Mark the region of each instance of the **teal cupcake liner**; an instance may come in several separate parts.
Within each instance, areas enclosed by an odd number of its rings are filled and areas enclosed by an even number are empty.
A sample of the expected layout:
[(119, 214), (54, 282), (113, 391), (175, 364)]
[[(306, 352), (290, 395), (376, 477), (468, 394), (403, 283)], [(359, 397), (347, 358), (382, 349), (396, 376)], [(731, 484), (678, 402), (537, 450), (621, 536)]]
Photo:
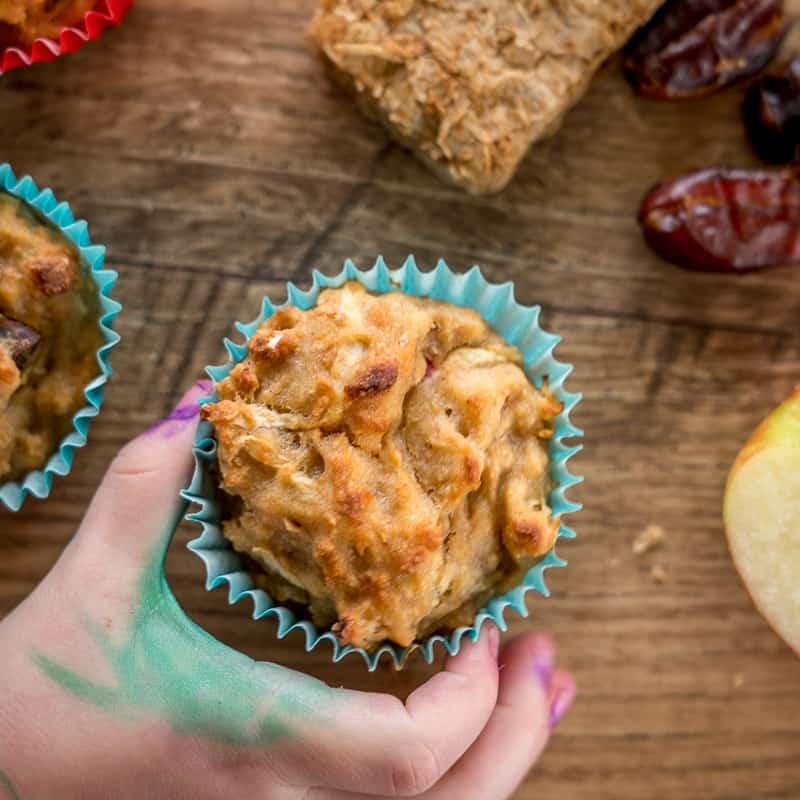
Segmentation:
[[(390, 270), (380, 257), (370, 271), (360, 271), (349, 259), (340, 273), (330, 278), (314, 270), (312, 287), (306, 292), (289, 283), (287, 303), (304, 310), (314, 306), (321, 290), (355, 280), (374, 292), (400, 291), (413, 295), (441, 300), (477, 310), (492, 327), (523, 353), (525, 373), (539, 387), (545, 375), (556, 396), (563, 402), (563, 411), (556, 417), (554, 435), (550, 442), (551, 473), (554, 487), (548, 500), (555, 515), (577, 512), (582, 506), (566, 498), (566, 490), (583, 479), (569, 473), (567, 462), (582, 446), (565, 444), (564, 439), (581, 437), (583, 432), (571, 423), (570, 414), (582, 396), (565, 390), (564, 381), (573, 368), (557, 360), (552, 353), (560, 337), (543, 331), (538, 324), (540, 306), (526, 307), (516, 302), (512, 283), (498, 285), (487, 282), (476, 265), (464, 274), (455, 274), (442, 260), (428, 273), (419, 270), (412, 256), (398, 270)], [(217, 458), (212, 426), (204, 421), (198, 429), (194, 447), (195, 467), (190, 485), (181, 495), (200, 508), (186, 516), (201, 526), (201, 534), (187, 545), (205, 564), (208, 591), (227, 584), (229, 605), (248, 597), (253, 602), (253, 619), (273, 617), (278, 621), (277, 634), (279, 640), (296, 629), (304, 633), (306, 652), (327, 641), (331, 644), (334, 663), (351, 653), (359, 653), (372, 672), (385, 654), (399, 670), (413, 651), (418, 650), (428, 664), (434, 659), (436, 645), (441, 645), (450, 655), (457, 653), (464, 636), (475, 642), (484, 623), (491, 622), (506, 631), (505, 610), (510, 608), (527, 617), (526, 594), (532, 590), (546, 597), (550, 594), (543, 575), (549, 567), (565, 567), (567, 562), (557, 555), (555, 546), (541, 561), (531, 568), (518, 586), (493, 598), (476, 616), (474, 623), (444, 635), (436, 634), (406, 648), (387, 642), (371, 652), (351, 645), (342, 645), (330, 630), (320, 630), (312, 622), (299, 618), (293, 610), (276, 604), (267, 592), (255, 585), (243, 560), (223, 535), (218, 490), (212, 471)], [(218, 383), (247, 355), (247, 342), (262, 322), (272, 315), (276, 308), (268, 298), (264, 298), (259, 316), (249, 324), (235, 323), (235, 327), (246, 339), (241, 345), (225, 338), (224, 344), (230, 358), (224, 365), (206, 367), (206, 373)], [(574, 538), (575, 532), (562, 521), (557, 538)], [(201, 399), (201, 404), (215, 400), (217, 394)]]
[(73, 462), (75, 451), (86, 444), (91, 420), (98, 414), (103, 401), (105, 386), (112, 373), (108, 354), (121, 338), (111, 327), (122, 306), (109, 296), (117, 277), (116, 271), (104, 269), (105, 247), (91, 243), (87, 222), (75, 219), (68, 203), (58, 202), (50, 188), (40, 190), (29, 175), (17, 180), (11, 167), (8, 163), (0, 165), (0, 190), (21, 199), (57, 228), (76, 245), (82, 259), (89, 268), (98, 288), (101, 313), (98, 323), (104, 343), (97, 351), (97, 361), (100, 372), (86, 387), (84, 393), (87, 404), (73, 415), (73, 430), (63, 438), (57, 450), (41, 469), (30, 472), (22, 480), (0, 484), (0, 503), (12, 511), (18, 511), (28, 493), (40, 499), (49, 496), (54, 475), (68, 475)]

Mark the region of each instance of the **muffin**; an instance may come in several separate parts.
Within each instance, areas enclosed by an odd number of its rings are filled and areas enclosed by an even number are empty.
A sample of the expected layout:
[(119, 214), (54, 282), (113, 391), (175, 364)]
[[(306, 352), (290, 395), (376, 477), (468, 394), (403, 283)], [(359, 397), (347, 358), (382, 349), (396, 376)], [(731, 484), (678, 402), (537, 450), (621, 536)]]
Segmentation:
[(405, 647), (433, 632), (469, 623), (490, 596), (519, 582), (523, 573), (552, 548), (559, 527), (546, 502), (550, 489), (548, 443), (561, 405), (544, 384), (538, 390), (523, 373), (520, 353), (492, 331), (477, 311), (400, 293), (373, 295), (355, 282), (321, 292), (317, 306), (305, 312), (289, 306), (277, 310), (250, 338), (247, 355), (217, 386), (219, 401), (204, 406), (203, 416), (214, 425), (218, 449), (219, 478), (226, 500), (225, 537), (250, 560), (258, 583), (280, 602), (307, 606), (315, 625), (333, 628), (341, 642), (370, 650), (387, 639)]
[(72, 426), (72, 415), (86, 403), (83, 389), (100, 371), (96, 356), (103, 339), (98, 324), (100, 308), (97, 286), (73, 243), (22, 201), (0, 191), (0, 483), (18, 479), (29, 471), (42, 467)]
[(86, 13), (96, 5), (97, 0), (0, 0), (0, 47), (13, 46), (29, 46), (38, 38), (58, 38), (62, 29), (80, 22)]

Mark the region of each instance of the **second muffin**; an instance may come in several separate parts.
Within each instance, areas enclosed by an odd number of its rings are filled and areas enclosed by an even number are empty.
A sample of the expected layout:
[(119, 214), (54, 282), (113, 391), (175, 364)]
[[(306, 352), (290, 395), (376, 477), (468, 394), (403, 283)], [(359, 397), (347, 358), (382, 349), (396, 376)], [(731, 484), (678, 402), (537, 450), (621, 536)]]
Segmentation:
[(72, 415), (86, 403), (84, 388), (100, 371), (96, 354), (103, 341), (98, 322), (101, 312), (97, 286), (88, 267), (83, 264), (76, 246), (19, 198), (0, 191), (0, 482), (18, 479), (28, 472), (43, 466), (60, 441), (73, 427)]
[(235, 547), (259, 564), (259, 580), (277, 600), (309, 605), (316, 625), (331, 625), (342, 641), (370, 650), (386, 638), (405, 646), (434, 630), (468, 623), (489, 596), (510, 585), (552, 546), (559, 526), (545, 503), (550, 489), (548, 443), (561, 404), (546, 389), (533, 387), (522, 370), (520, 353), (495, 334), (475, 311), (399, 293), (373, 295), (354, 282), (340, 289), (323, 291), (316, 307), (304, 312), (290, 306), (278, 310), (250, 339), (248, 356), (218, 386), (220, 401), (204, 407), (204, 416), (215, 425), (223, 489), (232, 497), (224, 531)]

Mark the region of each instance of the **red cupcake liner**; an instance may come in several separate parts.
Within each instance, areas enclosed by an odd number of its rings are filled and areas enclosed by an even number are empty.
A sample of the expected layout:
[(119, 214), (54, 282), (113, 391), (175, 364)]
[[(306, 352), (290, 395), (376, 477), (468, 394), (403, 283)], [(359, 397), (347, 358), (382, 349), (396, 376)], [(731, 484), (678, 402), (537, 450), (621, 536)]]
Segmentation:
[(133, 4), (133, 0), (99, 0), (96, 6), (85, 15), (82, 23), (78, 26), (66, 27), (62, 30), (57, 40), (40, 38), (27, 48), (8, 47), (0, 51), (0, 75), (13, 68), (29, 66), (35, 63), (53, 61), (61, 55), (77, 51), (88, 41), (98, 39), (106, 28), (117, 26)]

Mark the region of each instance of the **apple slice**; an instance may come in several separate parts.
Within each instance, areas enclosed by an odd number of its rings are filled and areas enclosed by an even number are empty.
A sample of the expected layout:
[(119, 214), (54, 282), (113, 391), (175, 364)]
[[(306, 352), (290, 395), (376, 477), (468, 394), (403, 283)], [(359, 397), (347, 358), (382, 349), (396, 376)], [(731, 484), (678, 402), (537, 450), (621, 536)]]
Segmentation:
[(731, 469), (725, 490), (724, 517), (729, 546), (736, 566), (756, 606), (776, 632), (800, 655), (800, 385), (790, 397), (760, 424), (739, 454)]

